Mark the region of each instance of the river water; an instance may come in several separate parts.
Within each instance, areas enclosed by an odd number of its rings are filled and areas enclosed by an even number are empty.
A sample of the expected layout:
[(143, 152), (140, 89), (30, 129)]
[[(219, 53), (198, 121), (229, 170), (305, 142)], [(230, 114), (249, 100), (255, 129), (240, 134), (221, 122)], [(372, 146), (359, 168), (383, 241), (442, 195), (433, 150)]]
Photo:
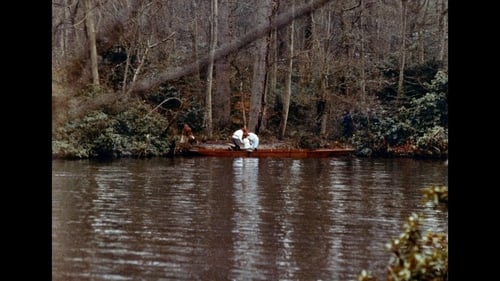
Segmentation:
[(355, 280), (362, 269), (370, 270), (380, 280), (385, 280), (385, 271), (391, 255), (383, 246), (392, 238), (398, 236), (407, 217), (413, 212), (424, 214), (423, 231), (448, 232), (448, 214), (446, 209), (422, 204), (421, 188), (448, 184), (448, 171), (442, 160), (378, 159), (347, 157), (316, 159), (280, 159), (196, 157), (189, 158), (122, 159), (105, 162), (52, 160), (52, 280)]

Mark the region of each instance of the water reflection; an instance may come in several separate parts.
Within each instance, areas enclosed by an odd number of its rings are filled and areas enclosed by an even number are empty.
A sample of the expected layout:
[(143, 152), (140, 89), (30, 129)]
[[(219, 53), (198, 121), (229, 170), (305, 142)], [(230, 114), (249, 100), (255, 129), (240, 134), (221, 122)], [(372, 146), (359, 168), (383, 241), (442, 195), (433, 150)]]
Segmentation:
[(232, 231), (233, 237), (234, 266), (231, 275), (233, 280), (264, 280), (266, 275), (265, 272), (265, 267), (260, 267), (259, 264), (266, 261), (262, 253), (262, 238), (260, 234), (260, 227), (262, 223), (260, 216), (261, 209), (260, 196), (257, 183), (259, 178), (259, 158), (237, 158), (233, 160), (233, 169), (232, 173), (234, 178), (233, 185), (233, 190), (235, 206), (233, 218), (234, 223), (234, 227)]
[(447, 232), (447, 211), (421, 205), (420, 189), (427, 186), (447, 184), (447, 167), (438, 162), (407, 159), (367, 159), (345, 158), (312, 159), (200, 158), (121, 160), (104, 163), (85, 161), (53, 161), (53, 218), (53, 280), (354, 280), (361, 269), (371, 270), (380, 277), (384, 272), (390, 255), (383, 247), (389, 239), (399, 234), (404, 220), (412, 211), (425, 213), (424, 227), (437, 231)]

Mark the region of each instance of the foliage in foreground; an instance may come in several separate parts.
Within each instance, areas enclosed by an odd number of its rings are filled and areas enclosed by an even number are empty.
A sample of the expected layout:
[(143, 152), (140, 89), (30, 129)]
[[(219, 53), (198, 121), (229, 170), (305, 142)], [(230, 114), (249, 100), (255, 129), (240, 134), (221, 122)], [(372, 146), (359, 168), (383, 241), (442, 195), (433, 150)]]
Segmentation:
[[(393, 254), (387, 268), (387, 276), (384, 280), (391, 281), (417, 281), (422, 280), (443, 281), (448, 280), (448, 241), (447, 234), (443, 233), (435, 233), (428, 231), (423, 234), (420, 228), (420, 224), (423, 216), (413, 213), (407, 219), (403, 227), (403, 231), (397, 238), (393, 238), (386, 244), (386, 248)], [(448, 197), (448, 188), (445, 186), (436, 186), (423, 189), (424, 203), (428, 203), (434, 206), (440, 203), (444, 203), (447, 207)], [(358, 281), (377, 281), (370, 271), (364, 270), (358, 275)]]

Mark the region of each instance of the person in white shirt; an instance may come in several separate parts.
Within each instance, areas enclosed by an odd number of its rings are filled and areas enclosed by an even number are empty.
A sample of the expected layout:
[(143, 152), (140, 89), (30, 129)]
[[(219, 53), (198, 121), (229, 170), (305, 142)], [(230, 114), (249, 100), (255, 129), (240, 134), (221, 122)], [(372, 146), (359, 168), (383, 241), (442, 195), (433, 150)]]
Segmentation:
[(252, 145), (251, 147), (250, 141), (248, 137), (244, 137), (243, 140), (243, 148), (246, 150), (252, 150)]
[(249, 132), (248, 135), (247, 139), (248, 139), (250, 144), (250, 148), (256, 151), (259, 144), (259, 140), (258, 136), (254, 133), (253, 132)]
[(239, 129), (234, 132), (232, 136), (232, 140), (235, 146), (236, 146), (236, 150), (240, 150), (242, 145), (243, 145), (243, 141), (244, 135), (246, 135), (248, 133), (246, 127), (241, 128), (243, 129)]

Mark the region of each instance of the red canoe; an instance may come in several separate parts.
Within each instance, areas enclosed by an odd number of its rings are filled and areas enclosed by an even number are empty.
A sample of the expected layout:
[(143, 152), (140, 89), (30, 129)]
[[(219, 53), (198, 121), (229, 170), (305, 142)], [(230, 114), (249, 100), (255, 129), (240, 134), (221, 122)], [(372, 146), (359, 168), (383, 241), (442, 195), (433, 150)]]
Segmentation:
[(190, 149), (187, 155), (198, 156), (230, 157), (254, 157), (261, 158), (265, 157), (274, 158), (322, 158), (336, 156), (348, 155), (354, 152), (354, 149), (350, 148), (340, 148), (306, 149), (300, 149), (278, 148), (271, 149), (265, 148), (252, 151), (243, 150), (237, 151), (228, 149), (218, 148), (195, 147), (195, 148)]

